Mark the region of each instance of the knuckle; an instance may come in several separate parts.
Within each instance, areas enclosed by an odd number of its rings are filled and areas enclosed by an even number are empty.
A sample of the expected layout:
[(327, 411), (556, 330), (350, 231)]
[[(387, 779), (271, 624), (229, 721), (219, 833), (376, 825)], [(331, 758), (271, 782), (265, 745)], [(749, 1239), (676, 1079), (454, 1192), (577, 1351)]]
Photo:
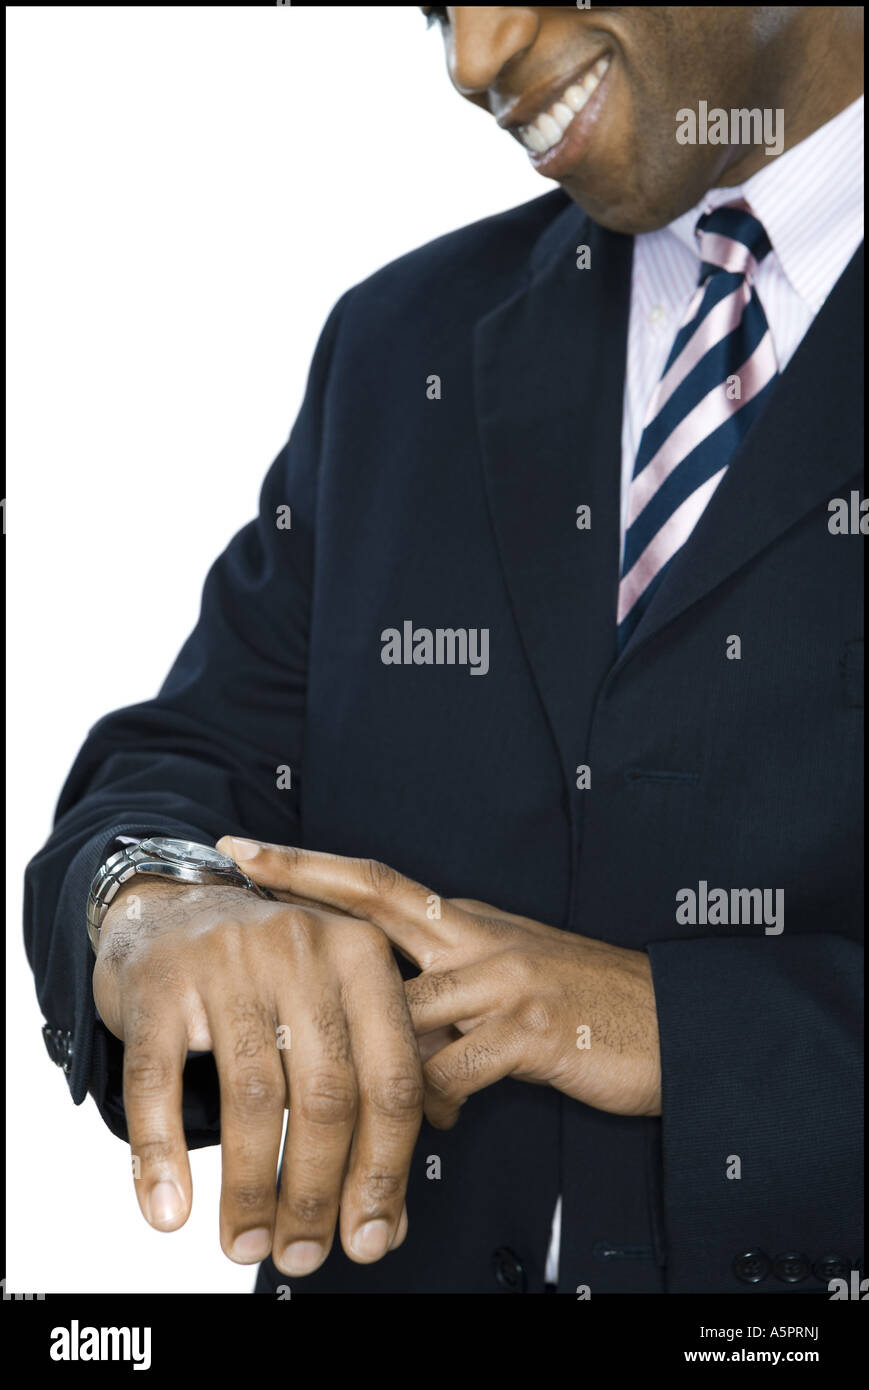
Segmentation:
[(422, 1109), (424, 1090), (420, 1073), (401, 1072), (378, 1079), (370, 1089), (367, 1100), (373, 1110), (382, 1115), (402, 1119), (413, 1116)]
[(453, 1098), (456, 1088), (456, 1080), (452, 1073), (439, 1062), (436, 1057), (425, 1063), (424, 1074), (426, 1089), (434, 1098), (447, 1101)]
[(244, 952), (246, 945), (246, 934), (242, 922), (232, 915), (228, 915), (228, 903), (216, 919), (214, 925), (214, 936), (219, 947), (226, 958), (233, 962)]
[(538, 968), (535, 961), (526, 950), (519, 948), (509, 949), (504, 954), (505, 964), (510, 974), (511, 979), (522, 987), (530, 988), (538, 983)]
[(170, 1086), (172, 1078), (172, 1068), (167, 1059), (156, 1055), (145, 1055), (128, 1052), (125, 1059), (124, 1074), (124, 1089), (127, 1094), (134, 1097), (146, 1097), (161, 1093)]
[(547, 1005), (535, 998), (520, 1006), (515, 1015), (517, 1026), (525, 1033), (541, 1036), (548, 1034), (552, 1027), (553, 1022), (551, 1012)]
[(355, 1088), (346, 1076), (329, 1073), (320, 1073), (308, 1078), (301, 1088), (299, 1098), (299, 1111), (303, 1120), (313, 1125), (337, 1125), (351, 1122), (355, 1114), (357, 1098)]
[(398, 884), (400, 875), (392, 867), (380, 861), (369, 859), (360, 861), (360, 873), (363, 884), (367, 891), (377, 896), (384, 896), (395, 890)]
[(402, 1193), (405, 1185), (403, 1178), (394, 1172), (372, 1171), (364, 1174), (361, 1183), (361, 1195), (364, 1206), (370, 1209), (375, 1209), (390, 1201)]
[[(236, 1061), (255, 1059), (261, 1056), (264, 1050), (265, 1039), (262, 1026), (259, 1022), (250, 1021), (246, 1023), (241, 1021), (236, 1025), (232, 1045), (233, 1056)], [(250, 1069), (250, 1074), (254, 1076), (256, 1069)]]
[(283, 926), (286, 937), (295, 950), (309, 951), (313, 948), (316, 925), (313, 915), (308, 910), (293, 906), (288, 906), (283, 913)]
[(350, 939), (354, 953), (361, 959), (369, 961), (373, 958), (379, 958), (381, 963), (392, 965), (393, 960), (391, 943), (383, 931), (378, 927), (369, 923), (358, 923), (354, 922)]
[(283, 1105), (284, 1091), (283, 1085), (278, 1085), (274, 1076), (269, 1072), (261, 1068), (248, 1068), (235, 1075), (232, 1082), (233, 1099), (236, 1109), (247, 1114), (256, 1114), (269, 1113)]
[(275, 1195), (273, 1187), (255, 1183), (229, 1183), (227, 1190), (227, 1196), (230, 1203), (238, 1210), (245, 1213), (260, 1212), (269, 1208), (274, 1201)]
[(309, 1228), (324, 1226), (331, 1214), (333, 1204), (329, 1198), (323, 1195), (311, 1193), (299, 1193), (289, 1198), (287, 1202), (287, 1211), (290, 1218), (301, 1226)]
[(176, 1156), (178, 1151), (177, 1146), (170, 1138), (154, 1137), (136, 1142), (133, 1151), (143, 1167), (165, 1168)]

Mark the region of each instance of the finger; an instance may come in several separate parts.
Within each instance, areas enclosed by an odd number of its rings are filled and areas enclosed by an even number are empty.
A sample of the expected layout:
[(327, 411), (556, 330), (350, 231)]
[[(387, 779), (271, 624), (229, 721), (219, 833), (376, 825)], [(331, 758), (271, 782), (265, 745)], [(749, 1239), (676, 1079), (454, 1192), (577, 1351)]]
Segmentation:
[(480, 901), (466, 898), (450, 898), (450, 905), (466, 913), (485, 919), (496, 919), (517, 928), (523, 928), (537, 935), (544, 935), (556, 930), (542, 923), (520, 915), (507, 912), (501, 909)]
[(159, 1005), (133, 1003), (124, 1009), (123, 1099), (133, 1163), (133, 1173), (140, 1208), (147, 1221), (158, 1230), (177, 1230), (187, 1220), (192, 1202), (192, 1183), (182, 1119), (182, 1078), (187, 1049), (185, 1018), (177, 1003), (164, 1002)]
[(378, 861), (350, 858), (296, 848), (226, 837), (217, 843), (222, 852), (229, 854), (255, 882), (272, 889), (283, 889), (373, 923), (386, 933), (392, 942), (423, 967), (458, 940), (463, 914), (428, 889)]
[(248, 1264), (264, 1259), (271, 1249), (276, 1205), (276, 1179), (286, 1097), (286, 1084), (278, 1048), (273, 1014), (255, 994), (204, 999), (220, 1081), (222, 1180), (220, 1207), (220, 1240), (225, 1254), (236, 1263)]
[(452, 970), (442, 971), (430, 970), (405, 982), (405, 991), (408, 1007), (416, 1035), (423, 1035), (464, 1022), (470, 1023), (503, 1007), (505, 970), (495, 957)]
[(289, 1082), (290, 1110), (273, 1247), (273, 1261), (288, 1276), (304, 1276), (323, 1263), (333, 1242), (342, 1185), (349, 1155), (358, 1102), (358, 1093), (346, 1017), (338, 988), (329, 979), (313, 978), (304, 973), (294, 982), (296, 998), (306, 1000), (302, 1007), (288, 1003), (287, 1011), (292, 1020), (289, 1049), (282, 1053)]
[(462, 1035), (459, 1030), (452, 1026), (440, 1028), (429, 1033), (417, 1035), (417, 1043), (421, 1062), (425, 1063), (429, 1057), (441, 1050)]
[(344, 986), (352, 1050), (359, 1087), (359, 1114), (341, 1199), (340, 1226), (343, 1247), (351, 1260), (367, 1264), (385, 1255), (398, 1238), (410, 1165), (422, 1118), (423, 1084), (421, 1063), (405, 1001), (403, 983), (385, 940), (379, 960), (373, 960), (370, 948)]
[(426, 1118), (435, 1128), (449, 1129), (457, 1122), (461, 1107), (470, 1095), (511, 1074), (520, 1065), (522, 1046), (520, 1031), (513, 1021), (502, 1018), (485, 1022), (428, 1060), (424, 1067)]

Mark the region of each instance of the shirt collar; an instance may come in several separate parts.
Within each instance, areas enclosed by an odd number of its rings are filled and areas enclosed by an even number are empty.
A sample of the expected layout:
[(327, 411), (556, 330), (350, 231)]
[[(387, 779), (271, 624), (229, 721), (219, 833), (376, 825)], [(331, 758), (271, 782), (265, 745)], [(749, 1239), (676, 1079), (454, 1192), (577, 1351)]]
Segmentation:
[(796, 293), (817, 313), (863, 236), (863, 100), (862, 96), (800, 143), (771, 161), (739, 186), (709, 189), (698, 204), (666, 227), (700, 261), (694, 227), (700, 215), (736, 198), (743, 197), (763, 226), (784, 273)]

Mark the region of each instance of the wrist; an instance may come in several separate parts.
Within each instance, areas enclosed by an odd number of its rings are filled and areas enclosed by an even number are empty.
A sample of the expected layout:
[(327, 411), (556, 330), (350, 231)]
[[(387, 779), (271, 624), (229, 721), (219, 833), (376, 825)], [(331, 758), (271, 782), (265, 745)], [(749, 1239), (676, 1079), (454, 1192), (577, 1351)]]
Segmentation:
[(129, 930), (144, 919), (146, 905), (163, 899), (178, 888), (168, 880), (146, 875), (136, 875), (119, 887), (112, 901), (107, 908), (100, 927), (100, 942), (101, 946), (108, 940), (121, 923)]

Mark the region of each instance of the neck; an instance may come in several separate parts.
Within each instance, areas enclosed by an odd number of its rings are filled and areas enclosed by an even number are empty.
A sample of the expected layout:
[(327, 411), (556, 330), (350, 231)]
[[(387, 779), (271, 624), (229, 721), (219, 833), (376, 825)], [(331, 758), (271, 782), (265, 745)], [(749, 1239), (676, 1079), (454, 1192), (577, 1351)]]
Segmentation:
[[(783, 112), (783, 153), (799, 144), (856, 100), (863, 93), (863, 14), (861, 7), (806, 7), (799, 22), (789, 34), (785, 52), (775, 51), (774, 69), (790, 75), (781, 82), (762, 77), (754, 89), (763, 94), (763, 108)], [(720, 186), (739, 185), (770, 162), (763, 147), (753, 146), (749, 148), (735, 148), (725, 170), (718, 181)], [(766, 49), (763, 64), (770, 64), (772, 53)]]

